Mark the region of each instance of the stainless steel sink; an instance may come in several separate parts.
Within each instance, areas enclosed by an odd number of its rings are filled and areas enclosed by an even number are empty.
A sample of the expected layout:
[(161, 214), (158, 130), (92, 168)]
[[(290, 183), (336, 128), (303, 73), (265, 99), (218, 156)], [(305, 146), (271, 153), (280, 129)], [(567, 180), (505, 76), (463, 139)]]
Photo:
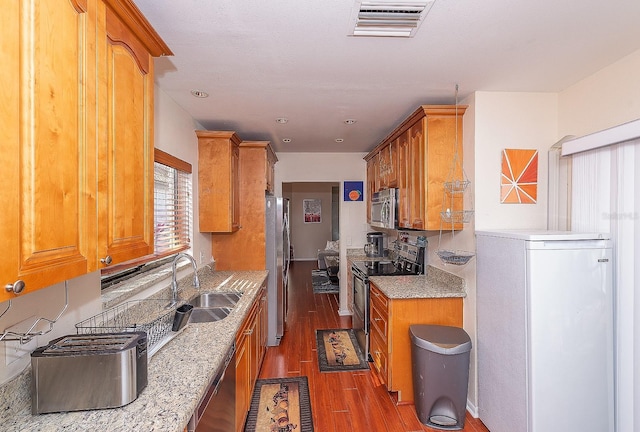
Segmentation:
[(190, 323), (198, 323), (213, 322), (221, 320), (228, 316), (232, 309), (227, 307), (208, 307), (204, 308), (194, 307), (191, 313), (189, 320)]
[(199, 294), (191, 298), (188, 303), (192, 305), (193, 309), (189, 318), (189, 323), (195, 323), (214, 322), (226, 318), (233, 309), (242, 296), (242, 293), (232, 292), (212, 292)]
[(188, 303), (194, 306), (194, 308), (214, 308), (218, 307), (229, 308), (233, 308), (241, 298), (242, 293), (230, 292), (212, 292), (200, 294), (190, 299)]

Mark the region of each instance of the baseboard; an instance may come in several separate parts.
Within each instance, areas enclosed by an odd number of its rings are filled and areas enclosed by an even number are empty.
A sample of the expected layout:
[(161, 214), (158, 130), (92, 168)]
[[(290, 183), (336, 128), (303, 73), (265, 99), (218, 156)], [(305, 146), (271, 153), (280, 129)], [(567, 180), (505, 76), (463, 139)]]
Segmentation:
[(467, 407), (466, 405), (467, 410), (471, 415), (472, 417), (477, 418), (479, 417), (478, 410), (478, 409), (468, 398), (467, 401)]
[(351, 316), (352, 314), (352, 312), (347, 309), (348, 310), (339, 309), (338, 312), (339, 316)]

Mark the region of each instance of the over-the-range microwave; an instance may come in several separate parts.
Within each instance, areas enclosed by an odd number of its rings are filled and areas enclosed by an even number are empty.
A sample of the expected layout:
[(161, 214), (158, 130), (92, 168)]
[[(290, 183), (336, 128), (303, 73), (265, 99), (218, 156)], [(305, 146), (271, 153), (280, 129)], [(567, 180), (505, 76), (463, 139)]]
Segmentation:
[(391, 229), (398, 229), (397, 212), (398, 207), (397, 198), (397, 189), (392, 188), (382, 190), (373, 194), (371, 202), (371, 220), (370, 225), (375, 227)]

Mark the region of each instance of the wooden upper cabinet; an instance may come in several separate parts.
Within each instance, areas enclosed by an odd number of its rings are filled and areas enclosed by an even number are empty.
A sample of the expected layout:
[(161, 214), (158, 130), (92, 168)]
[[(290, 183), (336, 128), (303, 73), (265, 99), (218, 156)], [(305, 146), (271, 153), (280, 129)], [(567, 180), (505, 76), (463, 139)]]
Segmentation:
[[(95, 112), (90, 109), (90, 94), (83, 92), (83, 86), (93, 79), (89, 41), (95, 31), (95, 23), (87, 10), (87, 2), (61, 0), (36, 2), (16, 1), (4, 2), (0, 21), (0, 70), (4, 79), (0, 89), (3, 111), (0, 121), (1, 153), (3, 176), (0, 197), (4, 207), (0, 231), (3, 241), (0, 274), (2, 287), (21, 279), (25, 284), (25, 293), (86, 273), (91, 259), (88, 237), (91, 233), (95, 210), (89, 208), (85, 193), (92, 190), (90, 158), (96, 156), (93, 152), (95, 124), (91, 122)], [(0, 302), (14, 296), (3, 288), (0, 292)]]
[[(274, 190), (275, 170), (275, 165), (277, 158), (269, 142), (267, 141), (242, 141), (239, 147), (240, 153), (240, 171), (239, 175), (241, 184), (240, 190), (264, 191), (269, 194), (273, 194)], [(245, 183), (256, 183), (248, 187)], [(260, 205), (263, 206), (262, 199)]]
[(218, 233), (212, 236), (212, 253), (216, 260), (216, 270), (263, 270), (267, 267), (265, 244), (267, 235), (265, 222), (266, 214), (266, 207), (265, 194), (269, 193), (269, 179), (272, 174), (276, 157), (268, 141), (243, 141), (239, 146), (239, 204), (242, 211), (240, 215), (240, 229), (232, 234)]
[(104, 260), (109, 256), (113, 263), (118, 263), (149, 254), (153, 252), (153, 194), (154, 162), (153, 156), (154, 68), (153, 57), (167, 53), (168, 49), (149, 28), (141, 14), (133, 22), (131, 18), (138, 10), (128, 1), (107, 1), (105, 10), (106, 36), (103, 55), (105, 59), (104, 69), (98, 72), (104, 74), (106, 85), (106, 103), (102, 104), (104, 111), (106, 142), (99, 156), (102, 167), (99, 193), (101, 210), (98, 249), (99, 267), (106, 266)]
[(366, 195), (367, 217), (367, 223), (371, 223), (371, 207), (372, 197), (374, 193), (378, 191), (377, 186), (377, 181), (378, 177), (377, 172), (377, 158), (375, 155), (371, 158), (366, 161), (367, 177), (367, 190)]
[(204, 232), (224, 233), (237, 231), (240, 226), (240, 204), (239, 151), (240, 139), (234, 131), (195, 131), (198, 138), (198, 161), (199, 169), (198, 173), (199, 191), (199, 231)]
[(275, 165), (278, 160), (273, 150), (268, 142), (264, 142), (266, 158), (265, 162), (266, 178), (266, 192), (270, 194), (274, 194), (275, 188)]
[[(147, 156), (152, 150), (152, 76), (144, 78), (148, 83), (143, 99), (132, 93), (134, 73), (123, 71), (121, 59), (111, 64), (107, 54), (107, 9), (105, 3), (97, 0), (6, 1), (0, 21), (0, 72), (8, 78), (0, 88), (4, 109), (0, 121), (1, 153), (4, 180), (0, 189), (0, 197), (5, 205), (0, 231), (3, 241), (3, 258), (0, 262), (0, 277), (2, 286), (21, 280), (25, 285), (24, 294), (99, 269), (99, 258), (109, 253), (104, 247), (108, 216), (114, 218), (118, 225), (112, 245), (122, 246), (143, 229), (148, 252), (152, 225), (142, 225), (139, 215), (148, 204), (152, 208), (152, 183), (145, 183), (143, 195), (128, 190), (142, 186), (137, 172), (148, 166)], [(111, 1), (119, 12), (126, 10), (129, 29), (137, 19), (146, 33), (149, 27), (130, 1)], [(114, 253), (113, 262), (141, 252), (126, 245), (128, 254)], [(15, 295), (0, 289), (0, 302)], [(107, 189), (117, 205), (107, 204)], [(152, 71), (152, 60), (147, 58), (148, 70)], [(114, 127), (115, 136), (109, 135), (109, 127)], [(109, 118), (108, 113), (117, 113), (117, 118)]]
[(398, 172), (398, 161), (397, 157), (398, 139), (392, 141), (378, 152), (378, 165), (379, 189), (396, 188), (398, 184), (397, 180)]
[[(462, 154), (462, 119), (467, 106), (453, 106), (424, 105), (420, 107), (400, 125), (379, 145), (364, 158), (368, 161), (378, 156), (384, 159), (386, 154), (393, 154), (389, 149), (394, 144), (398, 162), (394, 186), (389, 176), (385, 181), (389, 186), (398, 188), (398, 222), (400, 228), (424, 230), (439, 230), (441, 226), (440, 212), (443, 211), (444, 189), (444, 182), (450, 179), (457, 138), (459, 166), (454, 173), (455, 178), (461, 178)], [(370, 179), (371, 173), (367, 170), (367, 184), (377, 181)], [(454, 226), (455, 229), (462, 229), (462, 224)], [(451, 229), (451, 224), (442, 226), (446, 229)]]
[(409, 141), (409, 130), (405, 130), (397, 139), (398, 145), (398, 191), (397, 195), (398, 205), (398, 212), (397, 217), (399, 228), (411, 228), (410, 207), (410, 203), (409, 194), (411, 190), (411, 165), (410, 163), (411, 159)]

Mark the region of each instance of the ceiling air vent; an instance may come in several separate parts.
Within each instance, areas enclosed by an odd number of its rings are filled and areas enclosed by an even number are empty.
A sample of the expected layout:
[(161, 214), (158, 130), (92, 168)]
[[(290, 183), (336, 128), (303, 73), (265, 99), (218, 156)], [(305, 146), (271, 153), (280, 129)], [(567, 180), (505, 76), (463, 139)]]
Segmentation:
[(413, 37), (433, 4), (435, 0), (406, 0), (404, 1), (379, 0), (375, 1), (360, 1), (356, 2), (352, 19), (354, 26), (352, 35), (358, 36)]

